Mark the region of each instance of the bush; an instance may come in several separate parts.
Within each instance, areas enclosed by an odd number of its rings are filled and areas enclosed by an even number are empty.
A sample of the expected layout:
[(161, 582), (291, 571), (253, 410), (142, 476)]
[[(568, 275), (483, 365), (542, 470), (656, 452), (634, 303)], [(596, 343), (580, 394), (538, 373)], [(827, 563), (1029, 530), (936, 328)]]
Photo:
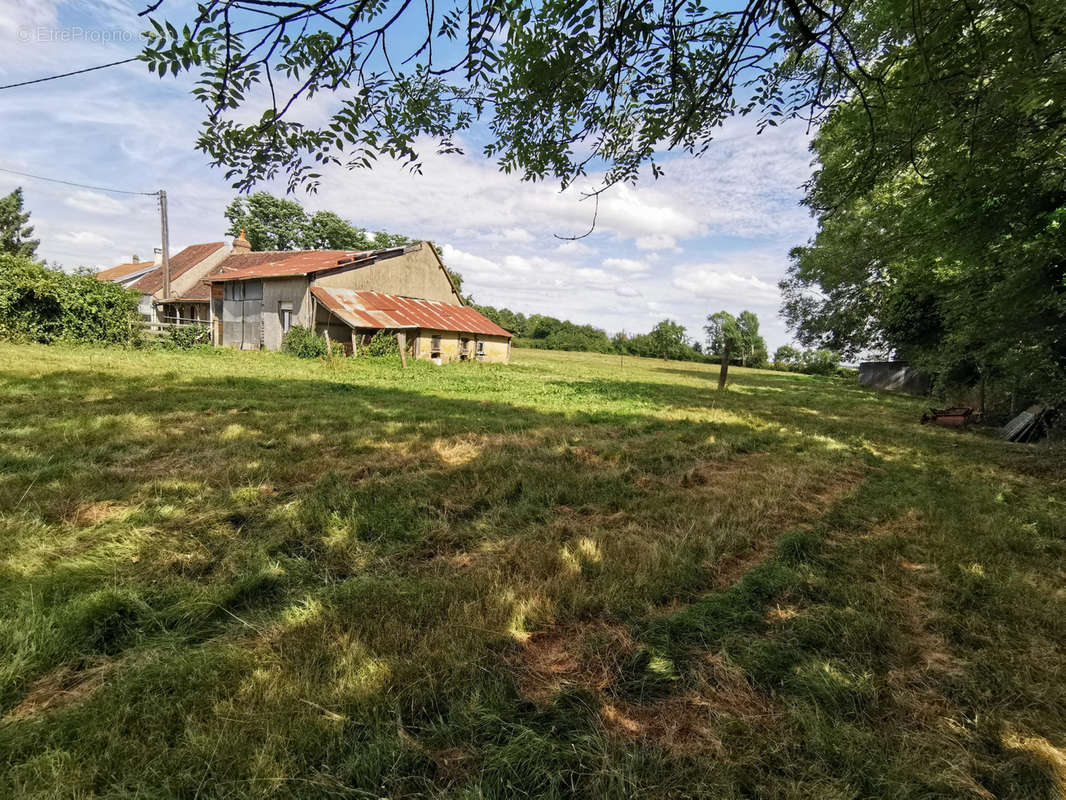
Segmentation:
[(820, 349), (804, 351), (802, 358), (803, 371), (808, 374), (823, 375), (835, 375), (841, 361), (839, 354), (831, 350)]
[(384, 330), (379, 330), (373, 335), (368, 343), (360, 348), (360, 354), (366, 356), (375, 357), (399, 354), (399, 349), (395, 334)]
[(0, 337), (17, 341), (48, 343), (59, 341), (86, 343), (128, 344), (137, 338), (137, 294), (111, 282), (99, 281), (91, 272), (83, 271), (71, 274), (36, 263), (28, 258), (3, 254), (0, 258)]
[[(304, 326), (294, 325), (284, 336), (282, 340), (282, 351), (300, 358), (327, 358), (330, 354), (330, 345), (325, 338), (316, 334), (310, 329)], [(340, 345), (334, 344), (334, 350)]]
[(168, 329), (168, 335), (162, 342), (163, 346), (169, 349), (189, 350), (197, 346), (210, 344), (210, 332), (208, 326), (199, 324), (190, 324)]

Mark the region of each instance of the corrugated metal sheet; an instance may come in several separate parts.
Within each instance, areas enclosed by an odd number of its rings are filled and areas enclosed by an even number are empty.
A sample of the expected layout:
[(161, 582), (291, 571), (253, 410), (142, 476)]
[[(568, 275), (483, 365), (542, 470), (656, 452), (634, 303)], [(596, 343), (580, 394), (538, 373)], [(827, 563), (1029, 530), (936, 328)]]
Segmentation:
[(388, 295), (376, 292), (314, 286), (310, 289), (313, 296), (328, 310), (353, 328), (388, 329), (417, 328), (511, 337), (511, 333), (491, 321), (473, 308), (434, 301)]

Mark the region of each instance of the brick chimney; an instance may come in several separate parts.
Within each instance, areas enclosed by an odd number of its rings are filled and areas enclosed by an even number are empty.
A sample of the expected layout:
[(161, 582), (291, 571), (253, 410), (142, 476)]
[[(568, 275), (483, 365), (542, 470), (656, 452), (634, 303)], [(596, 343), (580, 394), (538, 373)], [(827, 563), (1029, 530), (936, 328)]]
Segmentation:
[(241, 254), (251, 252), (251, 247), (250, 243), (245, 237), (245, 231), (241, 230), (240, 235), (232, 241), (232, 254)]

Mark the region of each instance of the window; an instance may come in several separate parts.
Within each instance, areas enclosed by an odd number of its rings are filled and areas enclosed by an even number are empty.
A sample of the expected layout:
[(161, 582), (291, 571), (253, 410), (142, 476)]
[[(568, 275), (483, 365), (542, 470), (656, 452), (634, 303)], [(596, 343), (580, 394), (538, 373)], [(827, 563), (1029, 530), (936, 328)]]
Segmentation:
[(479, 340), (476, 344), (476, 353), (478, 358), (483, 358), (485, 354), (484, 341)]
[(432, 358), (437, 358), (441, 356), (441, 335), (435, 335), (431, 337), (431, 344), (430, 346)]
[(281, 329), (283, 334), (287, 333), (291, 329), (292, 323), (292, 303), (283, 301), (279, 303), (279, 314)]

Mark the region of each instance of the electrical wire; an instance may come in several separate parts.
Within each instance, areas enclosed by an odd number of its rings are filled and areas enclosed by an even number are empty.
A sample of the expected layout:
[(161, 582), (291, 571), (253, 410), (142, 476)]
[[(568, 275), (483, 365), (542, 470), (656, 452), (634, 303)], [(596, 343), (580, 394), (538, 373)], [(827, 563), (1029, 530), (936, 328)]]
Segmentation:
[(3, 90), (36, 84), (107, 68), (140, 60), (140, 56), (135, 56), (127, 59), (65, 73), (0, 86), (0, 90)]
[[(0, 91), (8, 89), (41, 83), (116, 66), (141, 60), (141, 56), (136, 56), (126, 59), (70, 72), (4, 85), (0, 85)], [(356, 5), (353, 1), (336, 6), (327, 6), (323, 9), (313, 8), (295, 14), (288, 22), (295, 22), (318, 13), (323, 10), (336, 11)], [(237, 37), (274, 27), (279, 23), (275, 22), (232, 33), (232, 36)]]
[(6, 168), (0, 167), (0, 172), (16, 175), (23, 177), (71, 186), (84, 189), (113, 193), (119, 194), (145, 196), (158, 196), (160, 192), (144, 192), (118, 189), (89, 185), (22, 172)]

